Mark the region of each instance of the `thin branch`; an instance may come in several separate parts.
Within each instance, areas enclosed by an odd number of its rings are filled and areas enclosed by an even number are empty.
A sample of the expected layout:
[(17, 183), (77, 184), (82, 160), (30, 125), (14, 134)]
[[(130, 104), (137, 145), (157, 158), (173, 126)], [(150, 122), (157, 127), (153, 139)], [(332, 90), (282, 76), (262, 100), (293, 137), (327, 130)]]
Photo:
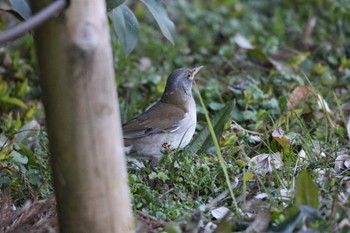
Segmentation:
[(45, 22), (50, 18), (55, 15), (59, 14), (68, 4), (66, 0), (56, 0), (49, 4), (49, 5), (26, 21), (12, 28), (5, 31), (0, 34), (0, 45), (12, 40), (16, 39), (22, 36), (27, 32), (32, 30), (39, 26)]

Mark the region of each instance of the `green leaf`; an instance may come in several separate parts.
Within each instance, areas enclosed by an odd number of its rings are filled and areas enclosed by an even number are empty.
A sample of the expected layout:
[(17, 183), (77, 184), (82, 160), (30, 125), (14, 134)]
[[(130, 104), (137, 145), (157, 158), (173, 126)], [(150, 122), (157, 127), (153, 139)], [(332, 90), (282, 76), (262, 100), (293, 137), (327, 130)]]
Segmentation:
[(113, 10), (112, 13), (112, 23), (118, 38), (120, 41), (126, 57), (127, 56), (131, 53), (131, 52), (136, 46), (138, 41), (139, 31), (139, 25), (137, 20), (135, 16), (131, 10), (130, 10), (126, 4), (123, 4)]
[(286, 219), (281, 223), (276, 226), (273, 232), (279, 232), (288, 233), (292, 233), (293, 231), (297, 226), (300, 222), (302, 218), (302, 215), (300, 211), (296, 206), (292, 205), (293, 206), (290, 206), (283, 211)]
[(8, 85), (5, 81), (1, 80), (0, 81), (0, 97), (6, 96), (9, 95), (9, 89)]
[(217, 227), (214, 232), (227, 233), (233, 232), (232, 231), (233, 227), (233, 223), (231, 219), (230, 218), (230, 214), (226, 214), (221, 220), (217, 226)]
[(305, 52), (303, 53), (299, 53), (287, 60), (286, 64), (290, 66), (295, 67), (302, 63), (303, 62), (309, 57), (310, 53), (311, 52)]
[(11, 183), (12, 179), (8, 176), (6, 176), (2, 175), (0, 178), (0, 187), (1, 187), (5, 184), (6, 185)]
[(14, 161), (20, 164), (27, 164), (28, 162), (28, 158), (25, 156), (14, 150), (10, 153), (10, 155)]
[(110, 11), (119, 6), (125, 2), (125, 0), (106, 0), (106, 3), (107, 11)]
[(211, 102), (208, 107), (213, 110), (215, 111), (220, 110), (226, 105), (221, 103), (215, 102)]
[[(211, 135), (210, 136), (210, 131), (208, 125), (201, 130), (188, 146), (187, 151), (190, 153), (199, 153), (206, 152), (207, 149), (213, 145), (213, 141)], [(219, 137), (222, 133), (225, 125), (230, 118), (231, 118), (235, 111), (235, 102), (233, 101), (228, 103), (227, 103), (225, 107), (218, 112), (213, 118), (213, 120), (212, 120), (216, 136)]]
[(169, 178), (167, 174), (161, 171), (159, 173), (158, 171), (157, 177), (163, 181), (164, 182), (168, 180), (169, 180)]
[(2, 97), (0, 97), (0, 102), (3, 103), (14, 105), (21, 106), (19, 107), (27, 108), (26, 104), (24, 102), (17, 98), (4, 96)]
[(296, 197), (296, 202), (297, 206), (306, 205), (314, 208), (318, 208), (319, 203), (318, 201), (318, 197), (319, 197), (317, 188), (311, 177), (308, 172), (304, 170), (299, 173), (296, 179), (296, 189), (295, 193)]
[(265, 52), (259, 48), (253, 48), (255, 49), (248, 50), (247, 53), (249, 57), (255, 60), (261, 61), (264, 62), (268, 62), (268, 58)]
[(168, 233), (179, 233), (183, 232), (178, 224), (173, 222), (168, 223), (165, 227), (165, 232)]
[(18, 85), (18, 89), (16, 91), (16, 97), (20, 97), (18, 98), (22, 97), (27, 94), (29, 89), (28, 86), (28, 79), (25, 79), (23, 82)]
[(29, 0), (9, 0), (13, 8), (23, 19), (28, 20), (31, 16), (31, 10), (29, 2)]
[(295, 232), (295, 230), (299, 224), (303, 221), (307, 221), (310, 222), (315, 220), (320, 219), (319, 213), (318, 213), (317, 209), (308, 206), (302, 205), (298, 207), (297, 208), (294, 204), (283, 210), (283, 213), (285, 220), (277, 225), (278, 226), (274, 227), (272, 232), (289, 233)]
[(165, 182), (165, 181), (169, 180), (169, 176), (165, 173), (161, 171), (157, 173), (155, 172), (153, 172), (149, 174), (149, 179), (151, 179), (152, 180), (157, 178), (160, 179)]
[(170, 20), (164, 6), (163, 2), (160, 0), (141, 0), (146, 6), (153, 16), (157, 22), (164, 36), (174, 45), (174, 38), (173, 40), (175, 33), (175, 27), (174, 23)]
[(38, 160), (35, 155), (33, 151), (25, 145), (20, 143), (16, 143), (15, 145), (17, 148), (18, 146), (22, 155), (28, 158), (28, 165), (36, 165), (38, 162)]
[(250, 172), (246, 172), (248, 173), (244, 173), (243, 176), (243, 180), (247, 182), (250, 181), (252, 181), (254, 177), (254, 174)]

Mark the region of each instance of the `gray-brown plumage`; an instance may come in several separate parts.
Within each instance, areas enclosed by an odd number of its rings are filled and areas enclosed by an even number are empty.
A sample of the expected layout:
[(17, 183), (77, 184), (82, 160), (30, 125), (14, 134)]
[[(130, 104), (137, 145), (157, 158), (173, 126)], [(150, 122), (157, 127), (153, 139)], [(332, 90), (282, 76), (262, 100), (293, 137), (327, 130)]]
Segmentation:
[(135, 118), (127, 122), (123, 126), (123, 131), (124, 143), (126, 147), (126, 153), (132, 157), (143, 158), (160, 158), (162, 155), (161, 151), (164, 144), (168, 144), (173, 148), (184, 148), (190, 141), (195, 131), (196, 125), (196, 106), (192, 94), (192, 84), (194, 76), (198, 73), (202, 66), (191, 69), (181, 68), (172, 72), (167, 81), (165, 90), (160, 100), (154, 105), (146, 111)]

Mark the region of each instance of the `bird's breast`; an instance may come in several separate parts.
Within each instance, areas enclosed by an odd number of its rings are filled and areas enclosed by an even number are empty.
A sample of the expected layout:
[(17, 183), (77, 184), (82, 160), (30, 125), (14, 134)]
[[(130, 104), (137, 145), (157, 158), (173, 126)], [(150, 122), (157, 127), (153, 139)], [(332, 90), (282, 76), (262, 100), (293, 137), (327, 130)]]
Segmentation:
[(197, 120), (196, 106), (194, 101), (193, 98), (191, 102), (190, 100), (188, 107), (188, 110), (183, 118), (180, 123), (178, 132), (176, 132), (177, 136), (177, 137), (181, 137), (181, 139), (177, 141), (181, 142), (181, 146), (179, 142), (178, 144), (173, 146), (179, 146), (182, 148), (186, 146), (191, 140), (195, 132)]

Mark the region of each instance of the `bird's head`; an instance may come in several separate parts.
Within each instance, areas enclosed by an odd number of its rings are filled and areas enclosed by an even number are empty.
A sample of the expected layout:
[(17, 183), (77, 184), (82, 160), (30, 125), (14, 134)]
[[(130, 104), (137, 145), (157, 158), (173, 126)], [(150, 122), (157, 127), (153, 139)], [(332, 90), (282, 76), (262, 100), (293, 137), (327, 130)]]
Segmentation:
[(191, 68), (192, 69), (186, 68), (180, 68), (173, 71), (168, 77), (166, 85), (165, 90), (162, 97), (162, 101), (170, 103), (180, 102), (182, 101), (186, 101), (187, 98), (192, 98), (192, 83), (195, 76), (203, 67), (204, 66), (197, 66), (199, 67)]

